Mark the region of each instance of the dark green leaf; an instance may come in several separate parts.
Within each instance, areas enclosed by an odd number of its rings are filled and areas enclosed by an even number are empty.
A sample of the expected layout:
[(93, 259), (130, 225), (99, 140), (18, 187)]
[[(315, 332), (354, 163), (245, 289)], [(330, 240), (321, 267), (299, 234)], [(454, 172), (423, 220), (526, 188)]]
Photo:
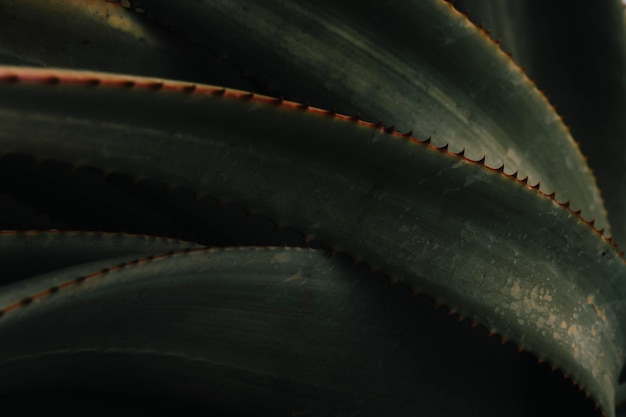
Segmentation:
[(436, 146), (448, 145), (453, 152), (464, 150), (467, 157), (473, 160), (485, 159), (488, 166), (498, 168), (503, 164), (507, 173), (519, 172), (521, 178), (528, 176), (531, 184), (541, 183), (541, 188), (545, 193), (557, 192), (557, 198), (563, 202), (570, 200), (574, 208), (581, 208), (587, 221), (594, 219), (599, 227), (608, 229), (605, 210), (594, 180), (578, 148), (549, 104), (517, 66), (463, 16), (442, 0), (385, 1), (373, 0), (268, 1), (194, 0), (145, 0), (135, 3), (217, 53), (223, 55), (274, 87), (273, 94), (351, 115), (359, 113), (365, 120), (393, 125), (401, 132), (412, 130), (417, 138), (430, 138)]
[[(457, 321), (422, 297), (411, 298), (405, 286), (390, 287), (385, 279), (351, 266), (345, 259), (330, 258), (319, 251), (265, 248), (188, 251), (118, 266), (116, 261), (106, 273), (97, 265), (69, 269), (31, 280), (31, 302), (10, 289), (0, 294), (0, 339), (0, 394), (4, 404), (15, 402), (15, 393), (30, 390), (39, 398), (45, 392), (109, 392), (98, 399), (106, 403), (118, 392), (197, 405), (204, 415), (214, 410), (234, 415), (315, 416), (355, 415), (376, 417), (405, 415), (470, 416), (501, 416), (504, 408), (509, 416), (538, 415), (554, 408), (566, 410), (555, 386), (545, 404), (532, 401), (536, 384), (550, 378), (534, 378), (528, 370), (534, 368), (515, 349), (488, 338), (485, 331)], [(65, 412), (78, 411), (71, 396), (63, 406)]]
[(525, 184), (484, 166), (395, 133), (313, 109), (304, 110), (291, 103), (208, 87), (91, 74), (6, 70), (0, 89), (0, 150), (16, 152), (155, 179), (236, 201), (281, 223), (294, 226), (334, 248), (347, 253), (432, 296), (562, 369), (596, 399), (605, 410), (612, 410), (614, 385), (624, 357), (624, 324), (618, 318), (624, 316), (625, 265), (612, 246), (570, 210)]

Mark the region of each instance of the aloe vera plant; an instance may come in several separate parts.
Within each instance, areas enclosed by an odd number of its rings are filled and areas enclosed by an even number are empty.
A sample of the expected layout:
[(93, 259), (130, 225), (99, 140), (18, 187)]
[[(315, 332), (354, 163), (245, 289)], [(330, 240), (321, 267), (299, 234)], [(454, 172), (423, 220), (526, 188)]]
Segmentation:
[[(626, 395), (620, 376), (626, 353), (626, 267), (619, 243), (626, 239), (626, 223), (622, 215), (621, 117), (624, 98), (624, 14), (619, 1), (603, 0), (590, 19), (589, 36), (604, 40), (596, 49), (606, 64), (593, 69), (607, 88), (580, 96), (600, 101), (611, 89), (611, 115), (584, 112), (584, 105), (548, 68), (574, 58), (549, 55), (550, 28), (532, 34), (515, 29), (551, 16), (548, 9), (527, 1), (521, 11), (494, 1), (451, 3), (440, 0), (388, 1), (161, 1), (103, 1), (0, 0), (0, 211), (0, 376), (0, 398), (15, 405), (33, 397), (55, 402), (78, 414), (87, 404), (114, 412), (199, 411), (218, 415), (365, 416), (615, 415)], [(549, 100), (577, 103), (565, 107), (564, 121), (575, 120), (571, 133)], [(575, 139), (590, 153), (596, 180)], [(483, 28), (504, 34), (502, 48)], [(562, 12), (582, 20), (583, 11), (573, 6)], [(602, 123), (602, 140), (594, 138), (593, 123)], [(567, 77), (582, 84), (585, 70)], [(473, 23), (461, 11), (477, 8)], [(558, 25), (555, 32), (576, 29)]]

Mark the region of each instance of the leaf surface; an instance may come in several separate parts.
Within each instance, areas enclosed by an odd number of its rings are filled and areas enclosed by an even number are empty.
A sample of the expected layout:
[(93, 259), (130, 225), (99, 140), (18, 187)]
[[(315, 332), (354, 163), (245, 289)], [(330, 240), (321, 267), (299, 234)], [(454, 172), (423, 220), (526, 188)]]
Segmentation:
[(467, 157), (474, 160), (486, 159), (486, 164), (494, 169), (504, 165), (506, 173), (518, 172), (521, 178), (528, 176), (531, 184), (539, 183), (546, 194), (556, 191), (561, 202), (569, 200), (575, 208), (581, 208), (586, 219), (595, 220), (600, 228), (609, 228), (604, 207), (594, 179), (579, 150), (556, 113), (519, 68), (490, 40), (463, 16), (442, 0), (386, 1), (268, 1), (186, 1), (144, 0), (136, 4), (250, 72), (255, 77), (268, 82), (272, 94), (350, 115), (360, 113), (364, 120), (392, 125), (400, 132), (413, 131), (418, 138), (430, 137), (436, 146), (448, 145), (453, 152), (464, 150)]
[(618, 0), (603, 0), (594, 3), (592, 7), (586, 2), (571, 2), (565, 5), (534, 0), (521, 2), (480, 1), (462, 0), (455, 4), (461, 10), (470, 10), (469, 17), (476, 23), (484, 23), (486, 29), (490, 29), (494, 38), (501, 38), (503, 49), (512, 52), (514, 60), (524, 67), (529, 75), (548, 96), (571, 129), (574, 139), (579, 142), (583, 153), (587, 156), (589, 165), (596, 175), (608, 212), (613, 234), (620, 243), (626, 241), (626, 194), (624, 190), (626, 175), (623, 168), (626, 164), (626, 122), (623, 116), (626, 109), (626, 31), (623, 15), (624, 4)]
[(0, 294), (0, 336), (4, 342), (0, 345), (0, 394), (5, 402), (22, 389), (108, 390), (170, 398), (237, 415), (256, 414), (320, 416), (353, 413), (368, 416), (396, 416), (406, 412), (433, 415), (499, 416), (503, 407), (511, 408), (510, 416), (535, 415), (551, 405), (561, 407), (556, 396), (545, 404), (527, 403), (525, 395), (538, 381), (521, 379), (522, 355), (447, 315), (422, 297), (411, 298), (405, 288), (389, 286), (383, 277), (371, 275), (338, 257), (331, 258), (320, 251), (276, 248), (202, 249), (127, 262), (122, 267), (117, 260), (104, 272), (101, 265), (85, 265), (30, 279), (32, 302), (12, 304), (18, 294), (10, 289)]
[[(624, 262), (612, 246), (572, 211), (522, 181), (401, 134), (321, 110), (216, 87), (94, 74), (6, 69), (1, 78), (8, 82), (0, 84), (0, 150), (10, 153), (16, 152), (151, 178), (237, 202), (277, 221), (294, 227), (317, 239), (406, 283), (416, 292), (422, 291), (560, 368), (595, 398), (608, 414), (612, 410), (614, 386), (624, 357), (624, 328), (619, 319), (624, 313)], [(130, 116), (124, 107), (136, 109)]]

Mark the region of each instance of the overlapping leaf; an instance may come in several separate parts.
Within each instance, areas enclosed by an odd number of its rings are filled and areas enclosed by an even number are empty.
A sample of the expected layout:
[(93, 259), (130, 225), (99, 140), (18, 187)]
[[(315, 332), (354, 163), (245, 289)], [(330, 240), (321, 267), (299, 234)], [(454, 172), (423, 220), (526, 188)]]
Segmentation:
[[(5, 404), (16, 403), (15, 393), (31, 390), (39, 399), (54, 387), (55, 401), (63, 401), (64, 413), (80, 413), (81, 390), (103, 390), (113, 402), (123, 392), (187, 406), (189, 412), (217, 415), (275, 415), (326, 416), (350, 413), (366, 416), (417, 414), (435, 415), (499, 416), (503, 407), (513, 416), (541, 413), (544, 409), (560, 408), (558, 395), (539, 405), (530, 397), (538, 381), (524, 376), (526, 361), (513, 349), (503, 349), (498, 342), (434, 309), (424, 298), (411, 298), (406, 288), (389, 287), (386, 280), (319, 251), (275, 248), (231, 248), (188, 251), (131, 261), (111, 258), (105, 272), (102, 262), (67, 269), (28, 280), (32, 300), (24, 304), (22, 288), (10, 287), (0, 295), (0, 373), (0, 396)], [(42, 411), (50, 405), (38, 403), (28, 409)]]
[[(588, 393), (610, 416), (620, 367), (624, 361), (624, 263), (614, 246), (584, 220), (595, 219), (597, 228), (609, 227), (593, 178), (558, 116), (523, 74), (488, 38), (441, 0), (392, 3), (210, 2), (124, 1), (124, 6), (151, 12), (156, 20), (125, 14), (120, 5), (106, 2), (67, 2), (57, 7), (41, 1), (12, 2), (0, 1), (0, 48), (4, 62), (95, 69), (184, 78), (190, 83), (105, 74), (4, 67), (0, 70), (0, 152), (34, 161), (57, 161), (65, 167), (157, 181), (236, 204), (298, 229), (334, 251), (342, 251), (429, 296), (556, 366)], [(121, 247), (109, 246), (114, 239), (84, 235), (54, 247), (47, 242), (72, 236), (51, 231), (33, 238), (36, 250), (18, 251), (16, 259), (1, 258), (14, 281), (44, 270), (100, 259), (96, 263), (13, 284), (0, 296), (5, 302), (0, 327), (8, 343), (2, 344), (4, 370), (13, 375), (11, 391), (32, 388), (31, 372), (48, 369), (42, 384), (59, 380), (58, 368), (75, 361), (99, 373), (128, 366), (130, 379), (144, 365), (194, 382), (180, 386), (198, 393), (211, 376), (195, 374), (198, 327), (180, 327), (182, 340), (167, 336), (168, 318), (139, 311), (154, 305), (177, 306), (169, 317), (192, 317), (199, 324), (210, 304), (191, 301), (225, 275), (238, 277), (229, 283), (243, 315), (257, 312), (258, 300), (246, 294), (245, 283), (271, 280), (267, 256), (290, 259), (288, 268), (328, 268), (319, 281), (302, 281), (292, 273), (279, 283), (280, 315), (288, 311), (292, 294), (330, 293), (353, 272), (336, 273), (341, 265), (308, 252), (229, 252), (210, 262), (189, 263), (178, 255), (166, 260), (133, 262), (135, 254), (188, 243), (121, 237)], [(392, 400), (393, 385), (413, 387), (425, 381), (391, 363), (380, 381), (387, 381), (381, 403), (360, 391), (358, 377), (326, 389), (314, 388), (316, 369), (301, 368), (302, 389), (270, 407), (315, 413), (320, 396), (349, 411), (366, 410), (374, 415), (440, 408), (445, 400), (432, 406), (411, 398), (408, 391)], [(65, 196), (107, 202), (95, 205), (100, 211), (138, 201), (135, 211), (161, 201), (168, 210), (155, 209), (153, 220), (164, 214), (175, 225), (180, 201), (151, 190), (148, 203), (136, 200), (143, 192), (126, 192), (123, 200), (109, 202), (116, 192), (96, 177), (55, 172), (48, 182), (61, 190), (52, 218), (62, 216)], [(208, 386), (230, 380), (236, 389), (223, 400), (236, 406), (267, 396), (269, 379), (282, 394), (294, 375), (252, 376), (238, 366), (250, 359), (244, 343), (232, 349), (231, 371), (219, 372)], [(234, 86), (247, 85), (375, 120), (380, 118), (421, 139), (335, 113), (253, 94), (195, 84), (199, 79)], [(2, 179), (21, 204), (30, 190), (45, 191), (45, 185), (30, 186), (42, 174), (4, 160), (0, 165), (19, 168), (20, 176)], [(201, 55), (207, 50), (226, 55), (237, 67), (251, 70), (245, 80), (216, 68)], [(369, 311), (367, 306), (329, 296), (327, 307), (339, 311)], [(449, 411), (461, 413), (462, 403), (481, 415), (484, 405), (461, 393)], [(284, 340), (296, 334), (281, 327), (280, 333), (265, 327), (257, 340)], [(50, 260), (22, 272), (13, 267), (29, 254)], [(395, 313), (384, 319), (395, 330), (419, 317)], [(50, 198), (43, 192), (25, 201), (40, 210)], [(120, 221), (120, 231), (131, 222), (114, 209), (107, 221)], [(239, 323), (217, 334), (230, 336), (250, 327)], [(328, 326), (318, 334), (322, 344), (335, 340)], [(79, 365), (63, 382), (86, 378)], [(229, 272), (203, 273), (226, 260)], [(112, 325), (119, 339), (107, 339), (101, 330)], [(278, 369), (290, 361), (282, 350), (276, 354)], [(150, 294), (150, 302), (126, 302), (139, 294)], [(57, 335), (32, 330), (58, 324)], [(444, 384), (431, 391), (456, 393), (454, 385)], [(154, 381), (153, 389), (177, 389), (161, 380)], [(346, 368), (337, 368), (329, 378), (347, 378)], [(385, 349), (356, 357), (388, 357)], [(360, 329), (355, 320), (347, 320), (344, 332)], [(338, 356), (330, 351), (323, 354), (330, 368)], [(170, 343), (179, 343), (154, 352), (148, 345)], [(374, 340), (383, 346), (388, 335), (378, 332)], [(180, 42), (186, 34), (194, 38), (195, 46)], [(444, 364), (470, 375), (469, 367)], [(205, 222), (197, 208), (191, 221)], [(318, 354), (311, 343), (300, 352)], [(277, 297), (272, 288), (258, 299)], [(120, 314), (103, 313), (114, 303)], [(344, 353), (356, 347), (353, 341), (339, 350)], [(222, 356), (231, 349), (208, 350)], [(6, 245), (19, 235), (4, 235)], [(90, 242), (96, 250), (75, 247)], [(150, 382), (139, 374), (137, 384)], [(122, 314), (130, 309), (140, 318)], [(88, 329), (89, 319), (100, 325)], [(307, 326), (306, 319), (290, 323)], [(50, 256), (60, 250), (61, 260)], [(86, 315), (73, 321), (77, 311)], [(82, 211), (74, 208), (63, 217)]]
[[(611, 245), (570, 210), (521, 181), (400, 134), (388, 133), (384, 129), (294, 104), (213, 87), (91, 73), (5, 68), (0, 75), (0, 145), (5, 152), (24, 154), (145, 177), (235, 201), (284, 224), (292, 225), (338, 250), (346, 252), (432, 296), (558, 366), (593, 395), (607, 411), (612, 408), (613, 388), (624, 354), (621, 324), (624, 264)], [(136, 109), (130, 116), (125, 110), (125, 105)]]
[(560, 202), (569, 200), (577, 208), (581, 208), (586, 219), (596, 221), (599, 227), (608, 229), (605, 212), (594, 180), (579, 151), (556, 114), (518, 67), (464, 17), (441, 0), (399, 2), (361, 1), (318, 1), (313, 4), (305, 1), (270, 1), (261, 3), (253, 1), (179, 1), (144, 0), (133, 2), (217, 53), (224, 55), (256, 77), (266, 81), (273, 94), (351, 115), (359, 113), (366, 121), (381, 121), (403, 132), (411, 130), (420, 138), (431, 137), (435, 145), (442, 146), (448, 144), (455, 153), (464, 150), (469, 159), (478, 160), (485, 157), (487, 166), (497, 168), (504, 164), (507, 173), (519, 172), (520, 178), (528, 177), (532, 184), (541, 183), (542, 190), (548, 193), (555, 191)]

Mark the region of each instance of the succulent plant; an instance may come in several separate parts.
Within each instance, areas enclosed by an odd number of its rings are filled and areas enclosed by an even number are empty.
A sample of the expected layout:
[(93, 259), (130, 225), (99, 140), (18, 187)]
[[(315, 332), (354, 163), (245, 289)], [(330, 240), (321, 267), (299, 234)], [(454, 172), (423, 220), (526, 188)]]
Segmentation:
[(103, 1), (0, 0), (0, 247), (0, 396), (5, 403), (45, 410), (55, 403), (76, 414), (88, 406), (112, 412), (201, 412), (214, 415), (369, 416), (613, 415), (626, 396), (620, 377), (626, 353), (626, 267), (619, 243), (626, 241), (623, 149), (626, 59), (623, 5), (615, 0), (553, 8), (541, 2), (464, 1), (454, 5), (443, 0), (361, 1), (143, 0)]

